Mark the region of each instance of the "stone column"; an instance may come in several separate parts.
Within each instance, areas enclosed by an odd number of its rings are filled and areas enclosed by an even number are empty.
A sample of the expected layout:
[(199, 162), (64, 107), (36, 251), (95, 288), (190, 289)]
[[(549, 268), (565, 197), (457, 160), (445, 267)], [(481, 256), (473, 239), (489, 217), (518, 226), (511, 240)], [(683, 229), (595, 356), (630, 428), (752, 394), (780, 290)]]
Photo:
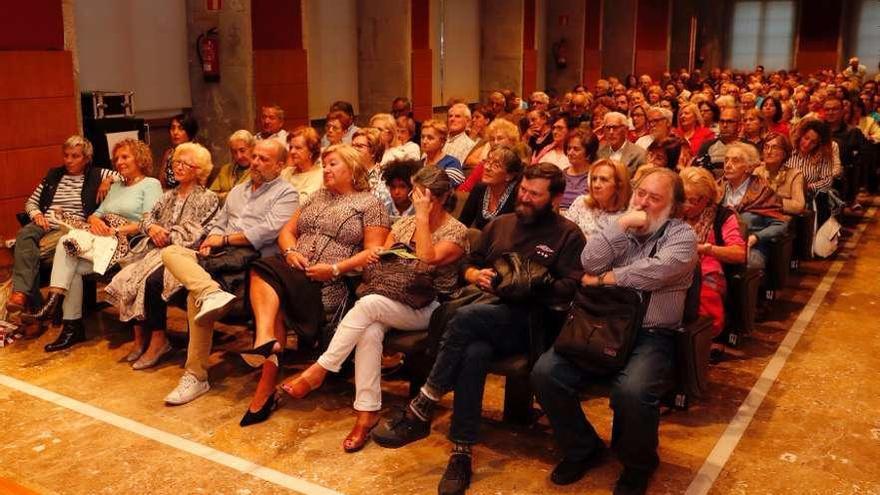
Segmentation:
[[(207, 11), (205, 0), (187, 0), (188, 50), (193, 111), (199, 122), (200, 127), (198, 140), (210, 150), (215, 164), (227, 163), (230, 159), (226, 142), (231, 133), (239, 129), (254, 131), (255, 118), (253, 76), (254, 58), (252, 45), (251, 0), (224, 0), (220, 11)], [(218, 28), (220, 41), (220, 82), (205, 82), (196, 50), (196, 40), (200, 34), (214, 27)]]
[(484, 102), (492, 91), (508, 88), (520, 95), (522, 91), (523, 45), (523, 0), (482, 0), (480, 17), (482, 21), (481, 46), (480, 98)]
[(357, 0), (358, 26), (358, 57), (360, 113), (361, 124), (366, 125), (370, 116), (380, 112), (389, 113), (392, 100), (396, 97), (401, 96), (409, 98), (411, 85), (411, 62), (409, 57), (411, 48), (410, 23), (410, 2), (406, 0)]

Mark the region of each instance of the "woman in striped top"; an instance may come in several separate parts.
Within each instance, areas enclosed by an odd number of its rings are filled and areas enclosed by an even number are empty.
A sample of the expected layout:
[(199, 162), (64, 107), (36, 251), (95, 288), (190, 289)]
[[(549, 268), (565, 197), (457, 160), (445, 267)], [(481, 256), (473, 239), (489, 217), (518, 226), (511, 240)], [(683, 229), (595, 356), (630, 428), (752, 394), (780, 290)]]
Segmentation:
[(801, 122), (793, 133), (794, 151), (784, 166), (802, 171), (807, 192), (814, 196), (816, 192), (831, 190), (833, 180), (840, 172), (838, 159), (836, 167), (834, 158), (829, 126), (825, 122), (815, 119), (808, 119)]
[(50, 211), (59, 211), (82, 220), (97, 208), (99, 203), (98, 192), (101, 181), (114, 173), (108, 170), (89, 166), (93, 153), (92, 143), (81, 136), (75, 135), (68, 138), (62, 146), (63, 165), (50, 170), (25, 203), (25, 211), (32, 221), (17, 232), (15, 247), (13, 273), (13, 293), (6, 304), (11, 314), (30, 308), (30, 304), (41, 304), (38, 279), (41, 254), (50, 257), (58, 239), (62, 234), (54, 220), (46, 213)]
[[(150, 212), (162, 193), (161, 184), (157, 179), (145, 176), (153, 167), (152, 155), (146, 144), (138, 140), (126, 139), (116, 144), (113, 149), (113, 161), (123, 181), (114, 183), (104, 201), (87, 219), (91, 233), (97, 236), (128, 236), (140, 232), (140, 223), (146, 213)], [(55, 341), (45, 346), (47, 352), (62, 350), (86, 339), (82, 320), (82, 276), (93, 272), (93, 261), (68, 254), (62, 244), (69, 234), (61, 237), (55, 251), (49, 289), (50, 295), (45, 305), (35, 313), (22, 313), (22, 320), (57, 320), (60, 312), (64, 322), (63, 329)], [(122, 217), (128, 222), (115, 228), (110, 227), (106, 218), (109, 214)]]
[(822, 225), (832, 214), (833, 206), (829, 194), (833, 189), (832, 185), (835, 178), (842, 174), (842, 168), (836, 143), (832, 140), (829, 126), (823, 121), (816, 119), (803, 119), (792, 133), (794, 149), (793, 153), (786, 163), (786, 167), (802, 171), (807, 194), (807, 204), (813, 203), (816, 214), (816, 225)]

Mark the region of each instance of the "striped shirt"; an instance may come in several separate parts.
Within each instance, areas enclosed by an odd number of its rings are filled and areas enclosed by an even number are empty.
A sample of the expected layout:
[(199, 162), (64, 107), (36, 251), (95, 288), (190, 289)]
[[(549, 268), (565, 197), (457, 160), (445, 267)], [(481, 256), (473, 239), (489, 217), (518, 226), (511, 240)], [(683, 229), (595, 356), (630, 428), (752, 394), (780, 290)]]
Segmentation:
[(443, 153), (455, 157), (460, 163), (464, 163), (469, 153), (476, 143), (468, 136), (466, 132), (461, 132), (455, 136), (449, 135), (443, 149)]
[[(651, 293), (651, 298), (643, 323), (644, 328), (656, 328), (675, 329), (681, 325), (687, 291), (691, 284), (698, 259), (696, 248), (696, 234), (688, 224), (678, 219), (671, 219), (662, 228), (646, 239), (641, 240), (633, 234), (622, 230), (618, 222), (610, 222), (603, 230), (588, 238), (581, 257), (581, 261), (586, 272), (596, 275), (612, 270), (617, 286), (626, 287)], [(654, 255), (649, 255), (656, 245)]]
[[(82, 199), (82, 190), (84, 185), (85, 173), (77, 175), (63, 174), (48, 210), (59, 210), (81, 220), (85, 220)], [(25, 210), (32, 220), (40, 212), (39, 201), (45, 184), (41, 182), (27, 200), (25, 204)], [(100, 169), (102, 179), (115, 174), (111, 169)], [(53, 220), (47, 217), (54, 228), (58, 226)]]
[(832, 143), (832, 157), (826, 157), (822, 153), (816, 152), (809, 155), (804, 155), (795, 150), (785, 164), (785, 166), (793, 169), (799, 170), (803, 173), (805, 186), (810, 192), (823, 191), (831, 188), (834, 178), (842, 173), (842, 169), (839, 159), (834, 160), (834, 156), (838, 154), (836, 143)]

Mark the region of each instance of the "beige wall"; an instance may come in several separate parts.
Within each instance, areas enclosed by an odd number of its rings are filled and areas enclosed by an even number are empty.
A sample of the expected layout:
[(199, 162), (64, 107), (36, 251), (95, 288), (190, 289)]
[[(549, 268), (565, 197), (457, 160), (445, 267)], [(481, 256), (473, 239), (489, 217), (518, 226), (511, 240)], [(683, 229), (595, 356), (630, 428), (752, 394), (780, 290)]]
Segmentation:
[(358, 36), (358, 92), (360, 100), (360, 112), (359, 123), (364, 125), (368, 123), (370, 116), (380, 112), (388, 112), (393, 99), (399, 96), (410, 97), (411, 87), (411, 70), (410, 51), (411, 43), (410, 2), (406, 0), (357, 0)]
[(358, 44), (356, 0), (304, 0), (304, 30), (305, 46), (308, 56), (309, 115), (310, 119), (320, 119), (325, 117), (331, 102), (338, 100), (350, 101), (359, 114), (358, 79)]

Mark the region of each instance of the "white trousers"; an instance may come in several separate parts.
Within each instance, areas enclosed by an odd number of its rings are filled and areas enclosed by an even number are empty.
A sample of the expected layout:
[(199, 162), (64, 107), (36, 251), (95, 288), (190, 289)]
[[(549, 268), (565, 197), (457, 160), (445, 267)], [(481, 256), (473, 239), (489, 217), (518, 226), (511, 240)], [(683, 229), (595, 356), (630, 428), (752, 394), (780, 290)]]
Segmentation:
[(62, 305), (63, 320), (74, 320), (82, 318), (83, 290), (83, 275), (93, 273), (93, 262), (80, 258), (67, 255), (62, 243), (66, 237), (62, 237), (56, 246), (49, 286), (66, 290), (66, 295)]
[(325, 369), (332, 372), (338, 372), (351, 351), (355, 349), (355, 378), (356, 390), (354, 409), (360, 411), (377, 411), (381, 409), (381, 363), (384, 334), (388, 328), (413, 331), (426, 329), (432, 313), (440, 304), (435, 301), (424, 308), (418, 310), (401, 303), (380, 295), (370, 294), (358, 300), (341, 321), (327, 349), (317, 360), (318, 364)]

